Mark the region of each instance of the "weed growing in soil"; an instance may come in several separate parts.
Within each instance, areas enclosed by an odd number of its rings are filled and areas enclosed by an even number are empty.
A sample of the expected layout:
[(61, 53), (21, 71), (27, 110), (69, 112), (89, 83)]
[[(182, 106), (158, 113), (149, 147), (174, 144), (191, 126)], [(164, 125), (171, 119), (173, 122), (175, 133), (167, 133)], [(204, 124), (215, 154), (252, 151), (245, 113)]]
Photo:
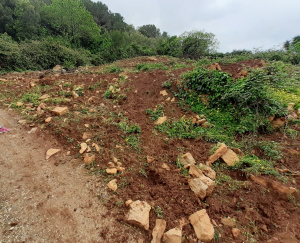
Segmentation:
[(156, 121), (159, 117), (163, 116), (163, 109), (164, 107), (162, 105), (158, 105), (154, 110), (148, 109), (146, 110), (146, 114), (148, 114), (152, 117), (151, 118), (152, 121)]
[(160, 206), (153, 206), (152, 208), (155, 213), (156, 214), (158, 218), (162, 218), (163, 220), (163, 212)]
[(128, 134), (135, 133), (141, 133), (141, 129), (139, 125), (129, 125), (125, 122), (121, 122), (117, 124), (118, 128), (122, 131)]
[(129, 135), (131, 136), (128, 136), (125, 140), (129, 146), (135, 150), (141, 151), (139, 150), (141, 150), (140, 145), (140, 139), (139, 137), (134, 135)]
[(270, 159), (274, 160), (278, 160), (282, 158), (282, 148), (278, 143), (271, 141), (262, 141), (258, 142), (258, 147), (262, 149), (267, 157)]
[(169, 89), (170, 88), (172, 87), (172, 81), (166, 81), (162, 83), (162, 87), (165, 88)]
[(122, 68), (115, 65), (113, 65), (109, 67), (107, 71), (110, 73), (119, 73), (123, 72), (123, 69)]

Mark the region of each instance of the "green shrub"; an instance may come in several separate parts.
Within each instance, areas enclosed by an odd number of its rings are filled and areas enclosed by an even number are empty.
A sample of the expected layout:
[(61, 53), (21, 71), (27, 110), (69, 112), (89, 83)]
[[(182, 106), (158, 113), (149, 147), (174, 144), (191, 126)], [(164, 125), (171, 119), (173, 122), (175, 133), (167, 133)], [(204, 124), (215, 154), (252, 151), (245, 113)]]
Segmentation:
[(163, 116), (163, 108), (165, 108), (161, 105), (160, 106), (159, 104), (157, 108), (153, 110), (149, 109), (146, 110), (146, 114), (147, 114), (151, 115), (151, 119), (152, 121), (156, 121), (159, 117)]

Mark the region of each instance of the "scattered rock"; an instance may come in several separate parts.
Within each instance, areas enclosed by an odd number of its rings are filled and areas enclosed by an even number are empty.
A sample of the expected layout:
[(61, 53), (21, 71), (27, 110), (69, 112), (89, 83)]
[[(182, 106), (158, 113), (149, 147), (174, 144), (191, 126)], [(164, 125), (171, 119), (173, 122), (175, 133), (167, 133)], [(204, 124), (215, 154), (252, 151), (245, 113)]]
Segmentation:
[(120, 172), (125, 172), (126, 169), (123, 167), (117, 167), (117, 171)]
[(47, 105), (48, 104), (42, 103), (40, 103), (38, 107), (39, 107), (44, 110), (46, 109)]
[(234, 162), (239, 162), (239, 158), (238, 158), (237, 154), (230, 149), (228, 148), (224, 155), (221, 156), (221, 157), (228, 166), (232, 166), (236, 163)]
[(208, 177), (213, 180), (215, 180), (216, 176), (216, 172), (210, 167), (201, 163), (199, 165), (200, 170)]
[(88, 147), (89, 146), (85, 143), (81, 143), (80, 147), (81, 146), (80, 154), (83, 154), (86, 150)]
[(207, 67), (207, 69), (212, 70), (217, 70), (221, 71), (222, 70), (219, 64), (220, 63), (213, 63), (215, 64), (211, 64), (211, 65)]
[(197, 125), (201, 125), (207, 122), (207, 120), (205, 119), (199, 119), (196, 123)]
[(165, 163), (163, 163), (161, 167), (162, 168), (168, 171), (170, 171), (170, 167)]
[(275, 130), (276, 129), (279, 127), (281, 127), (285, 125), (286, 121), (287, 120), (283, 117), (279, 118), (275, 118), (271, 123)]
[(192, 165), (189, 165), (189, 174), (196, 178), (198, 178), (202, 176), (203, 176), (203, 174), (201, 170), (197, 168), (194, 164), (190, 164)]
[(287, 109), (288, 111), (293, 112), (294, 111), (295, 103), (289, 103)]
[(166, 101), (170, 101), (171, 99), (169, 96), (166, 100)]
[(25, 120), (19, 120), (18, 123), (22, 125), (24, 125), (28, 122)]
[(118, 171), (117, 168), (107, 168), (106, 171), (107, 174), (117, 174)]
[(233, 148), (232, 150), (238, 155), (243, 157), (246, 155), (238, 148)]
[(298, 114), (295, 112), (290, 112), (292, 113), (288, 115), (288, 120), (294, 120), (298, 119)]
[(52, 70), (55, 72), (61, 71), (62, 70), (62, 66), (58, 65), (55, 66), (55, 68), (54, 66)]
[(90, 165), (94, 160), (95, 162), (95, 155), (88, 156), (90, 155), (88, 154), (86, 154), (84, 158), (84, 161), (85, 165)]
[(42, 100), (50, 98), (50, 95), (46, 94), (42, 95), (41, 98), (40, 96), (38, 100)]
[(160, 94), (164, 96), (167, 96), (169, 94), (165, 91), (167, 90), (162, 90), (164, 91), (160, 91)]
[(68, 112), (68, 107), (56, 107), (52, 110), (52, 114), (53, 113), (57, 115), (61, 116), (66, 113)]
[(282, 194), (292, 194), (296, 192), (297, 190), (295, 188), (291, 187), (287, 187), (280, 184), (274, 181), (268, 180), (268, 181), (262, 178), (256, 177), (258, 176), (251, 175), (251, 177), (250, 178), (255, 182), (262, 186), (267, 188), (271, 188), (278, 192)]
[(202, 124), (202, 127), (209, 128), (213, 126), (212, 124), (206, 121), (206, 122)]
[(129, 207), (129, 205), (134, 201), (130, 200), (127, 200), (125, 203), (126, 206)]
[(24, 105), (22, 102), (17, 102), (16, 105), (18, 107), (20, 107)]
[(166, 120), (167, 122), (167, 116), (163, 116), (165, 117), (159, 117), (158, 119), (154, 124), (158, 125), (163, 124)]
[(29, 132), (28, 130), (28, 134), (31, 134), (36, 132), (38, 128), (34, 127), (36, 128), (32, 128)]
[(84, 140), (86, 140), (91, 137), (91, 134), (89, 134), (85, 132), (84, 131), (82, 138)]
[(149, 230), (149, 215), (151, 208), (151, 206), (146, 202), (138, 200), (133, 202), (129, 205), (130, 210), (126, 218), (126, 220), (127, 222), (137, 226), (140, 227), (144, 228), (145, 230)]
[(177, 228), (174, 228), (170, 230), (165, 233), (164, 232), (163, 238), (163, 242), (166, 243), (181, 243), (182, 232), (181, 229)]
[(203, 200), (206, 196), (206, 192), (208, 188), (208, 184), (207, 186), (200, 178), (196, 178), (194, 179), (190, 179), (188, 182), (192, 191), (196, 194), (195, 195)]
[(190, 153), (188, 153), (184, 154), (182, 157), (181, 155), (180, 162), (182, 165), (187, 165), (196, 164), (196, 163), (193, 157)]
[(38, 106), (36, 114), (38, 115), (42, 115), (44, 112), (45, 111), (41, 109), (43, 108), (39, 107)]
[(209, 217), (205, 209), (204, 209), (192, 214), (189, 218), (190, 222), (192, 225), (195, 231), (197, 237), (200, 241), (205, 242), (209, 242), (213, 239), (214, 235), (214, 229)]
[(235, 239), (239, 238), (240, 234), (241, 231), (239, 229), (235, 228), (233, 228), (232, 231), (233, 236)]
[(205, 163), (209, 166), (213, 165), (211, 164), (213, 163), (226, 153), (227, 149), (228, 149), (226, 145), (223, 143), (221, 143), (219, 147), (214, 153), (214, 154), (210, 156), (208, 161)]
[(151, 163), (155, 161), (155, 158), (150, 156), (147, 156), (147, 163)]
[(95, 148), (98, 153), (100, 151), (100, 147), (96, 144), (94, 143), (93, 142), (92, 147), (96, 147)]
[(116, 191), (118, 187), (116, 181), (118, 180), (116, 179), (115, 179), (111, 181), (107, 184), (107, 187), (114, 191)]
[(79, 97), (79, 95), (74, 91), (72, 91), (72, 95), (74, 99), (80, 98)]
[(175, 102), (175, 98), (174, 96), (171, 100), (171, 102)]
[(221, 223), (226, 226), (233, 227), (237, 226), (236, 225), (235, 220), (234, 222), (231, 218), (227, 217), (229, 218), (223, 218), (221, 219)]
[(164, 232), (166, 228), (166, 221), (161, 219), (156, 219), (155, 229), (154, 227), (152, 234), (153, 239), (152, 239), (151, 243), (161, 243), (161, 240), (163, 236)]
[(108, 162), (108, 167), (111, 168), (115, 168), (116, 167), (114, 163), (112, 162)]
[(59, 152), (61, 150), (59, 149), (51, 149), (53, 148), (49, 149), (46, 153), (46, 160), (50, 158), (51, 156)]

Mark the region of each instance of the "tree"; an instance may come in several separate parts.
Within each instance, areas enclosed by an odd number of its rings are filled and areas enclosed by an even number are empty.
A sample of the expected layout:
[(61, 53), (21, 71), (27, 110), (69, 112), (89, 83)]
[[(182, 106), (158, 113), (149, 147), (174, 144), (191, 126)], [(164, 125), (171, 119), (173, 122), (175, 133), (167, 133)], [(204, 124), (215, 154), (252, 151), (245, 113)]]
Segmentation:
[(86, 42), (98, 37), (100, 33), (100, 29), (95, 22), (90, 12), (86, 9), (81, 0), (52, 0), (51, 5), (44, 7), (44, 11), (46, 20), (58, 34), (63, 36), (66, 40), (73, 43)]
[(211, 54), (217, 51), (218, 42), (215, 38), (215, 35), (212, 33), (210, 33), (203, 31), (194, 30), (189, 32), (184, 32), (180, 37), (182, 41), (182, 49), (183, 55), (184, 57), (196, 59), (201, 57), (202, 56)]
[(159, 38), (161, 35), (160, 29), (155, 26), (155, 25), (150, 24), (148, 25), (144, 25), (140, 27), (138, 27), (138, 31), (149, 38)]
[(14, 14), (16, 18), (14, 24), (13, 28), (15, 29), (17, 39), (21, 39), (22, 40), (27, 39), (31, 39), (38, 35), (38, 34), (40, 27), (40, 9), (45, 5), (43, 2), (39, 1), (35, 2), (31, 2), (28, 0), (19, 0), (16, 4), (14, 11)]
[(0, 0), (0, 33), (4, 33), (7, 32), (8, 34), (13, 36), (14, 35), (13, 24), (14, 22), (13, 15), (16, 2), (15, 0)]

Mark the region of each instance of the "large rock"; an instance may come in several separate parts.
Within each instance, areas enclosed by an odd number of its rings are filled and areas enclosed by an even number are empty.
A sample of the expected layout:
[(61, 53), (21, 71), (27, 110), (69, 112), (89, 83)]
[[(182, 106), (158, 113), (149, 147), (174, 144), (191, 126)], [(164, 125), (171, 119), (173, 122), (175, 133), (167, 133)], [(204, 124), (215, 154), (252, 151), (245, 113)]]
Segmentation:
[(49, 149), (46, 153), (46, 159), (48, 159), (53, 155), (61, 151), (59, 150), (61, 149), (51, 149), (53, 148)]
[(169, 94), (165, 91), (167, 90), (162, 90), (164, 91), (160, 91), (160, 94), (164, 96), (167, 96)]
[(232, 166), (236, 163), (234, 162), (239, 162), (239, 159), (236, 153), (230, 149), (228, 148), (224, 155), (221, 156), (221, 157), (228, 166)]
[(252, 175), (250, 177), (253, 181), (262, 186), (268, 188), (270, 188), (278, 192), (278, 193), (285, 194), (292, 194), (296, 192), (297, 190), (295, 188), (291, 187), (287, 187), (280, 184), (274, 181), (268, 180), (266, 180), (262, 178)]
[(190, 153), (188, 153), (184, 154), (182, 157), (181, 155), (180, 162), (182, 165), (187, 165), (196, 164), (196, 163), (193, 157)]
[(166, 228), (166, 221), (161, 219), (156, 219), (156, 224), (154, 229), (153, 230), (152, 234), (153, 238), (151, 242), (152, 243), (160, 243), (163, 236), (164, 232)]
[(210, 167), (200, 163), (199, 166), (200, 169), (203, 173), (205, 175), (210, 178), (210, 179), (215, 180), (216, 176), (216, 172)]
[(227, 149), (228, 149), (226, 145), (223, 143), (221, 143), (219, 147), (214, 153), (215, 154), (211, 155), (206, 163), (209, 166), (213, 165), (211, 164), (213, 163), (226, 153)]
[(192, 214), (189, 218), (190, 222), (192, 225), (195, 231), (197, 237), (200, 241), (205, 242), (209, 242), (213, 239), (214, 235), (214, 229), (209, 217), (205, 209), (204, 209)]
[(163, 235), (163, 242), (166, 243), (181, 243), (182, 233), (181, 229), (177, 228), (174, 228), (170, 230)]
[(196, 179), (192, 179), (188, 182), (191, 189), (195, 194), (197, 196), (203, 200), (206, 196), (206, 192), (208, 188), (208, 185), (205, 183), (199, 178), (194, 178)]
[(237, 239), (238, 237), (239, 239), (240, 233), (241, 231), (239, 229), (235, 228), (233, 228), (232, 231), (233, 237)]
[(196, 178), (198, 178), (202, 176), (203, 176), (203, 174), (201, 170), (193, 164), (191, 164), (189, 170), (189, 174)]
[(145, 230), (149, 230), (149, 215), (151, 208), (151, 206), (146, 202), (138, 200), (133, 202), (129, 205), (130, 210), (126, 218), (126, 220), (127, 222), (137, 226), (140, 227), (144, 228)]
[(56, 107), (52, 110), (52, 114), (53, 113), (57, 115), (61, 116), (66, 113), (68, 112), (68, 107)]

